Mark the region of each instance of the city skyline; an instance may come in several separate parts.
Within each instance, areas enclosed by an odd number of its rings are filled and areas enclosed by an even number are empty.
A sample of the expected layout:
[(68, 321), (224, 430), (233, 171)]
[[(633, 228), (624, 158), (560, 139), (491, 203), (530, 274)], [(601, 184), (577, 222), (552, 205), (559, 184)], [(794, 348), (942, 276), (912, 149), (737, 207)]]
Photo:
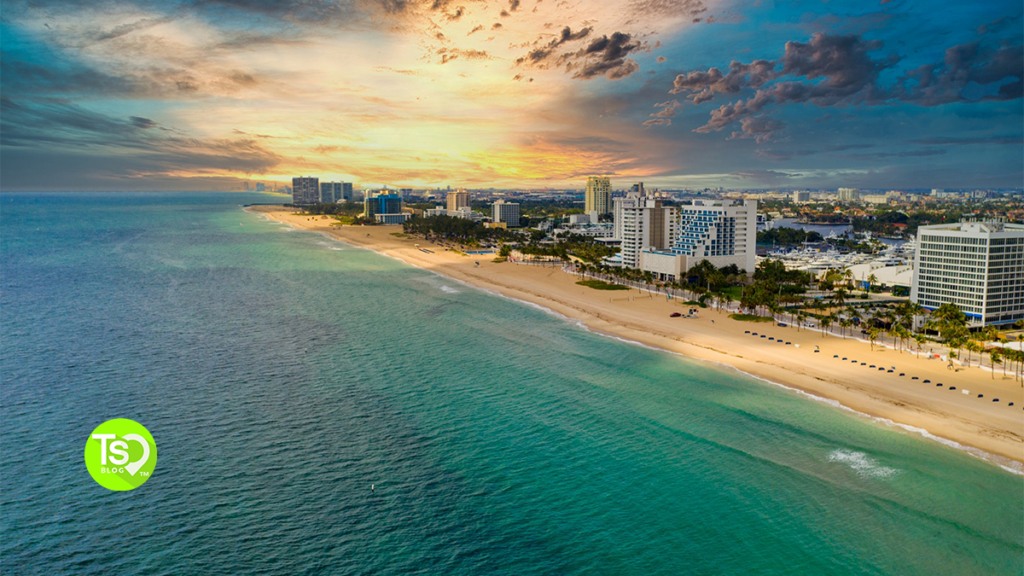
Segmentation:
[(1020, 187), (1024, 176), (1021, 5), (1017, 4), (915, 6), (903, 1), (808, 3), (637, 0), (626, 5), (608, 2), (466, 1), (240, 2), (226, 0), (182, 3), (114, 2), (92, 5), (69, 2), (5, 2), (2, 23), (2, 187), (6, 190), (212, 190), (240, 189), (244, 181), (289, 182), (295, 174), (318, 174), (322, 180), (432, 188), (453, 183), (469, 188), (579, 187), (593, 173), (663, 188), (888, 188)]

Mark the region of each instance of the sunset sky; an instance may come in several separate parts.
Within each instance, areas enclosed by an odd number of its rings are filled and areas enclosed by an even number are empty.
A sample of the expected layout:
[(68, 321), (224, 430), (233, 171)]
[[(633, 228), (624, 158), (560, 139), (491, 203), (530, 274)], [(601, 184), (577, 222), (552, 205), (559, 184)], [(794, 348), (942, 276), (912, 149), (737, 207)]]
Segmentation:
[(369, 186), (452, 187), (582, 187), (588, 174), (610, 175), (617, 189), (638, 180), (666, 188), (861, 187), (865, 188), (1020, 187), (1024, 178), (1022, 2), (872, 1), (560, 0), (376, 0), (2, 1), (2, 84), (0, 186), (6, 190), (238, 190), (243, 181), (285, 182), (304, 173)]

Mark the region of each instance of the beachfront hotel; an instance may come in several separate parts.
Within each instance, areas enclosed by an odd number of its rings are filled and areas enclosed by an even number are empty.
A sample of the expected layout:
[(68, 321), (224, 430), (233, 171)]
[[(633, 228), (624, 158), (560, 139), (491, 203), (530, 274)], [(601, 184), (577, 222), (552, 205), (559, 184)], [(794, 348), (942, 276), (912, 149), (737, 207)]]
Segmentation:
[(673, 240), (669, 249), (645, 248), (640, 251), (640, 269), (656, 273), (661, 279), (675, 279), (705, 259), (718, 268), (734, 265), (749, 274), (754, 271), (756, 259), (757, 202), (753, 200), (695, 200), (692, 205), (677, 206), (678, 219), (675, 223)]
[(918, 229), (911, 300), (932, 311), (945, 303), (954, 303), (964, 312), (970, 325), (1006, 324), (1024, 318), (1024, 225), (1008, 223), (996, 220), (984, 220), (925, 226)]
[(621, 241), (620, 250), (621, 264), (627, 267), (636, 268), (641, 267), (640, 256), (642, 251), (649, 249), (663, 250), (668, 248), (674, 236), (676, 208), (662, 206), (662, 200), (646, 196), (642, 188), (629, 192), (626, 197), (614, 199), (614, 238)]
[(611, 183), (608, 177), (589, 176), (587, 182), (585, 196), (585, 212), (588, 214), (595, 212), (599, 215), (606, 214), (612, 211)]
[(320, 202), (320, 195), (319, 178), (315, 177), (294, 177), (292, 180), (292, 190), (293, 204), (298, 205), (311, 205)]
[(403, 212), (402, 203), (402, 196), (392, 191), (384, 190), (377, 193), (366, 196), (363, 201), (364, 205), (363, 217), (368, 218), (372, 218), (379, 223), (386, 224), (400, 224), (409, 218), (411, 214)]
[(492, 204), (492, 221), (495, 223), (506, 223), (508, 227), (518, 227), (520, 216), (520, 205), (517, 203), (512, 203), (499, 199)]

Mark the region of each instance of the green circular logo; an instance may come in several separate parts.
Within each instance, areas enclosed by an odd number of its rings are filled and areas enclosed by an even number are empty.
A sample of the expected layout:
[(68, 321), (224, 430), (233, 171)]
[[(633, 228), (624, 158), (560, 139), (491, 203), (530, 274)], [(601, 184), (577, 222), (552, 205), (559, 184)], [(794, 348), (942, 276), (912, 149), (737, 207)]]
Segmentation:
[(90, 435), (86, 443), (84, 455), (86, 466), (93, 479), (103, 487), (116, 491), (125, 491), (137, 488), (148, 480), (155, 468), (157, 460), (157, 449), (154, 439), (147, 429), (137, 422), (127, 419), (113, 419), (100, 424)]

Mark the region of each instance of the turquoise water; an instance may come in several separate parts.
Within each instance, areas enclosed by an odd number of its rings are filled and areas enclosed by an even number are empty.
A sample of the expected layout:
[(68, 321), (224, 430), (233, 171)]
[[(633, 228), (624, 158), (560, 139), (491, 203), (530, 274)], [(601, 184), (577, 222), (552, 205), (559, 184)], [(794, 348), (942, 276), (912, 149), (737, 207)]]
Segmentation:
[[(770, 574), (1002, 575), (1024, 573), (1024, 480), (986, 462), (734, 373), (599, 336), (536, 309), (452, 282), (429, 272), (244, 213), (239, 205), (270, 198), (244, 194), (9, 194), (0, 196), (2, 271), (0, 546), (0, 571), (15, 574)], [(85, 439), (97, 424), (117, 416), (137, 420), (152, 432), (160, 451), (155, 474), (133, 492), (111, 493), (93, 483), (82, 462)]]

